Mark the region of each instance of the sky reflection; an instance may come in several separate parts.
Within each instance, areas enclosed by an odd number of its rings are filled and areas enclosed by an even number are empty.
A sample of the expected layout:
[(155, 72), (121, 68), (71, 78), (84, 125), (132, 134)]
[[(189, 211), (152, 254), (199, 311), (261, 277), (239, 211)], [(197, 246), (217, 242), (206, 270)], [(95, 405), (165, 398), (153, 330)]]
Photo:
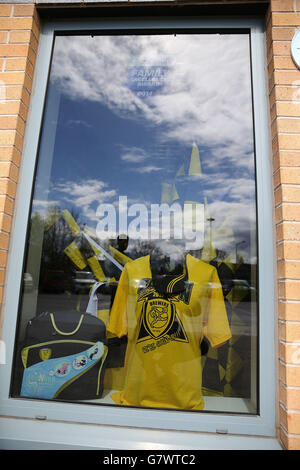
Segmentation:
[[(255, 249), (250, 251), (250, 237), (254, 234), (256, 219), (254, 152), (249, 39), (247, 34), (214, 34), (192, 35), (179, 34), (175, 35), (131, 36), (57, 36), (55, 44), (50, 79), (50, 92), (57, 97), (57, 112), (53, 111), (53, 104), (47, 103), (33, 206), (33, 210), (43, 215), (49, 206), (79, 211), (81, 222), (94, 230), (98, 222), (97, 211), (99, 204), (109, 203), (117, 207), (120, 196), (127, 196), (129, 203), (157, 204), (161, 203), (166, 188), (170, 188), (169, 202), (179, 202), (183, 208), (184, 201), (195, 201), (205, 205), (206, 214), (214, 218), (214, 240), (223, 250), (229, 250), (241, 240), (245, 241), (243, 248), (245, 257), (255, 257)], [(53, 141), (48, 187), (43, 183), (43, 193), (37, 189), (44, 173), (43, 159), (49, 158), (44, 149), (49, 143), (49, 139)], [(225, 223), (230, 224), (235, 239), (223, 237), (215, 231)], [(190, 170), (193, 148), (198, 150), (200, 166), (194, 171)], [(57, 127), (50, 137), (51, 121)]]

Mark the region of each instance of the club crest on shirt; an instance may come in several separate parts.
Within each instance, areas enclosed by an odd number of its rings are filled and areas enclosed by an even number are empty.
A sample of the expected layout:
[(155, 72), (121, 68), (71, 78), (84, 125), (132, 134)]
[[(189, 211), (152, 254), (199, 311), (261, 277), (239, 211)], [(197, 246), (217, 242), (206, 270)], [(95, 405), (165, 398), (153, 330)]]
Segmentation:
[(166, 299), (159, 297), (151, 297), (144, 301), (141, 312), (140, 325), (139, 331), (137, 339), (137, 343), (144, 341), (152, 340), (156, 341), (149, 345), (148, 350), (167, 344), (172, 341), (188, 342), (187, 335), (176, 311), (176, 308), (174, 303)]
[(152, 338), (158, 338), (167, 333), (174, 321), (175, 309), (173, 304), (163, 299), (155, 298), (145, 302), (144, 301), (142, 317), (143, 315), (143, 324), (146, 330)]

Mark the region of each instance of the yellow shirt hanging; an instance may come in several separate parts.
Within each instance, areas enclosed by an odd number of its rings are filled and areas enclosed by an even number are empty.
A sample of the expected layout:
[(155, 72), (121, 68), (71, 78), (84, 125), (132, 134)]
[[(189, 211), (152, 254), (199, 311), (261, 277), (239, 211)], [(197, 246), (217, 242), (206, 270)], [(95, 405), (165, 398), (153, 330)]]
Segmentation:
[(225, 308), (222, 290), (216, 269), (210, 265), (189, 255), (186, 256), (187, 279), (184, 290), (180, 294), (166, 297), (159, 295), (153, 286), (149, 255), (127, 263), (122, 273), (113, 305), (107, 330), (118, 337), (128, 334), (128, 343), (125, 360), (125, 382), (123, 390), (112, 395), (113, 400), (118, 404), (133, 406), (159, 407), (194, 410), (201, 410), (204, 406), (202, 394), (202, 374), (200, 345), (204, 335), (208, 339), (212, 347), (218, 346), (228, 340), (231, 336)]

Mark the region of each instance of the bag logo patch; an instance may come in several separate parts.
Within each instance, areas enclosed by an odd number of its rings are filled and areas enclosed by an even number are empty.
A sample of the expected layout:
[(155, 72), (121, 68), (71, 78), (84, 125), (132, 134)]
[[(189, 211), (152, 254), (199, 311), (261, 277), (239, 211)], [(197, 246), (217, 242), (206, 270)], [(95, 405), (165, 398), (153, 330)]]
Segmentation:
[(41, 350), (40, 348), (39, 355), (43, 362), (44, 361), (49, 360), (51, 356), (52, 352), (53, 351), (49, 348), (42, 348)]
[(153, 341), (143, 348), (143, 352), (147, 352), (153, 350), (172, 341), (189, 342), (187, 335), (176, 311), (175, 304), (167, 299), (156, 297), (154, 297), (145, 301), (142, 308), (139, 331), (136, 343)]

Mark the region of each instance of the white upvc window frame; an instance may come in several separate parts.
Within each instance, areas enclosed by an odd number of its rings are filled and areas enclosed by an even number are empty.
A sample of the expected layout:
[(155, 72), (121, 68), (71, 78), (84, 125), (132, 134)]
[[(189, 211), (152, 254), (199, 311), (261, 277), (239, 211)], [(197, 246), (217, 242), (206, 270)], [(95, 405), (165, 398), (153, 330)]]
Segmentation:
[[(12, 237), (8, 261), (4, 308), (3, 341), (5, 346), (6, 363), (0, 366), (0, 416), (33, 419), (37, 417), (44, 417), (51, 422), (62, 421), (66, 423), (87, 423), (102, 426), (118, 426), (127, 430), (135, 435), (137, 448), (140, 442), (145, 442), (147, 432), (158, 430), (167, 432), (182, 431), (181, 436), (189, 442), (191, 431), (199, 433), (214, 433), (225, 432), (231, 435), (244, 435), (276, 438), (276, 412), (275, 392), (276, 388), (275, 347), (275, 309), (274, 278), (275, 267), (274, 258), (273, 210), (270, 156), (270, 140), (267, 95), (267, 77), (265, 63), (265, 42), (264, 25), (262, 19), (231, 19), (227, 18), (175, 19), (147, 19), (62, 21), (45, 22), (41, 31), (37, 62), (28, 120), (16, 202), (16, 208), (12, 232)], [(42, 120), (53, 44), (55, 33), (118, 31), (150, 30), (171, 30), (176, 29), (210, 29), (223, 30), (246, 29), (250, 30), (254, 115), (257, 185), (258, 226), (259, 278), (259, 337), (258, 355), (259, 359), (258, 376), (259, 415), (235, 414), (217, 413), (211, 412), (207, 413), (120, 407), (117, 406), (67, 403), (11, 398), (9, 395), (19, 300), (26, 236)]]

